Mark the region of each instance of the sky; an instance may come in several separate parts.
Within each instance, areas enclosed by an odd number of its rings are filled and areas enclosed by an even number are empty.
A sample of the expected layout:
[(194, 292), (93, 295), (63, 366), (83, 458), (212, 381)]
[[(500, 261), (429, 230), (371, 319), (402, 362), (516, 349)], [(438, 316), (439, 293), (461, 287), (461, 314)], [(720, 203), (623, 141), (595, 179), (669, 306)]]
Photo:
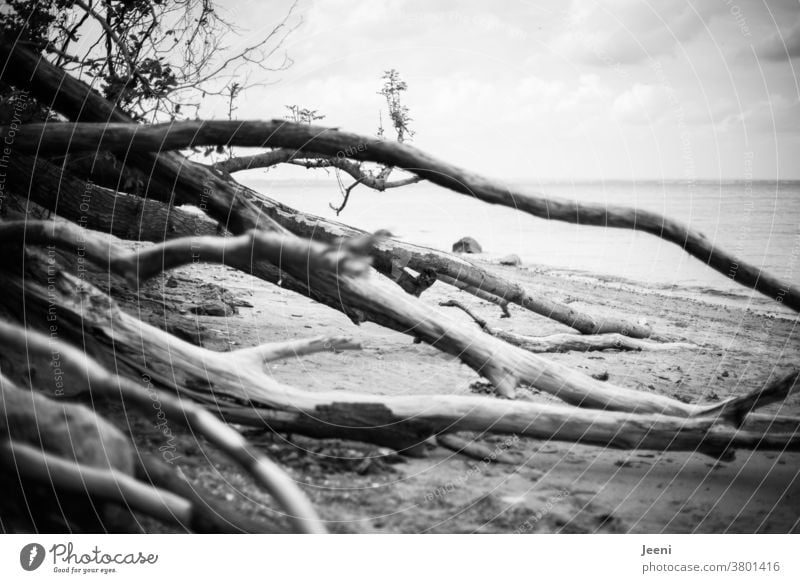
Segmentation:
[[(268, 84), (251, 89), (240, 98), (236, 114), (239, 119), (265, 119), (285, 116), (285, 105), (295, 104), (325, 113), (323, 124), (374, 135), (382, 106), (380, 74), (390, 68), (397, 69), (409, 86), (404, 98), (413, 119), (413, 145), (443, 159), (488, 176), (509, 180), (658, 180), (800, 179), (800, 4), (798, 0), (758, 1), (732, 0), (576, 0), (572, 2), (507, 0), (502, 2), (439, 0), (301, 0), (297, 10), (302, 22), (287, 40), (286, 49), (295, 63), (289, 70), (250, 78)], [(220, 3), (226, 16), (245, 30), (230, 46), (243, 46), (272, 28), (290, 5), (289, 1), (225, 0)]]

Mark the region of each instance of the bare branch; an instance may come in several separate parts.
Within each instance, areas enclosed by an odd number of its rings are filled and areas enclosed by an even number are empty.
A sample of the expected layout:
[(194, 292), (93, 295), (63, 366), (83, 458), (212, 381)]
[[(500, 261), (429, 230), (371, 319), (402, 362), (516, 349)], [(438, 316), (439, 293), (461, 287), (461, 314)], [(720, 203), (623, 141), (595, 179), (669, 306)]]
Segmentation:
[[(251, 448), (244, 438), (236, 431), (193, 403), (179, 399), (165, 392), (154, 390), (163, 411), (205, 437), (239, 464), (276, 498), (300, 532), (325, 532), (306, 496), (280, 467)], [(60, 353), (60, 362), (65, 378), (69, 378), (68, 389), (72, 395), (78, 394), (89, 387), (94, 394), (102, 394), (114, 399), (120, 398), (148, 412), (152, 411), (153, 398), (150, 392), (127, 378), (112, 374), (82, 351), (62, 341), (0, 321), (0, 340), (7, 346), (20, 347), (30, 354), (51, 355), (55, 352)]]
[(306, 266), (308, 271), (325, 271), (355, 276), (362, 275), (369, 266), (369, 258), (356, 255), (352, 252), (354, 245), (363, 244), (369, 245), (369, 241), (330, 246), (290, 236), (253, 230), (237, 237), (190, 237), (177, 239), (132, 252), (128, 251), (98, 237), (71, 223), (56, 221), (10, 221), (0, 224), (0, 241), (33, 244), (52, 244), (85, 254), (88, 259), (99, 265), (107, 265), (115, 273), (126, 279), (133, 289), (138, 289), (138, 283), (172, 268), (201, 261), (229, 265), (246, 272), (252, 272), (254, 261), (268, 261), (278, 266), (284, 263)]
[(278, 360), (321, 352), (337, 352), (347, 350), (361, 350), (361, 344), (348, 337), (334, 336), (320, 336), (320, 337), (259, 345), (254, 347), (241, 349), (232, 352), (231, 356), (237, 360), (261, 363), (267, 363)]
[[(337, 437), (355, 439), (406, 450), (437, 434), (461, 431), (508, 433), (623, 448), (698, 451), (714, 455), (727, 455), (730, 447), (790, 450), (800, 449), (800, 437), (796, 434), (749, 432), (726, 425), (765, 401), (760, 396), (778, 397), (791, 391), (798, 373), (787, 375), (778, 386), (773, 383), (744, 397), (709, 406), (687, 404), (667, 398), (631, 391), (620, 392), (608, 383), (600, 383), (609, 394), (617, 392), (619, 399), (637, 399), (639, 413), (579, 408), (557, 404), (513, 401), (475, 396), (434, 395), (388, 396), (336, 391), (303, 391), (277, 381), (254, 360), (249, 365), (233, 366), (230, 353), (219, 353), (188, 343), (121, 311), (102, 292), (61, 271), (56, 287), (60, 318), (70, 321), (82, 321), (89, 334), (84, 341), (105, 351), (114, 346), (114, 360), (152, 378), (157, 382), (208, 404), (214, 412), (229, 421), (322, 437)], [(2, 286), (6, 293), (23, 294), (28, 304), (36, 305), (50, 301), (47, 286), (27, 278), (24, 285), (10, 277)], [(644, 401), (658, 404), (658, 414), (645, 414)], [(229, 395), (248, 406), (226, 405), (222, 397)], [(214, 378), (214, 388), (195, 383), (188, 380)], [(158, 379), (158, 369), (171, 371)], [(582, 375), (572, 372), (572, 382)], [(89, 301), (92, 311), (82, 308)], [(503, 342), (495, 347), (502, 351)]]
[(451, 299), (438, 304), (444, 307), (457, 307), (469, 315), (482, 330), (491, 335), (533, 353), (548, 353), (578, 351), (628, 350), (632, 351), (651, 350), (649, 351), (687, 349), (696, 351), (699, 347), (694, 344), (683, 342), (655, 342), (633, 338), (617, 333), (592, 335), (566, 334), (557, 334), (540, 337), (526, 336), (503, 330), (489, 326), (486, 321), (469, 308), (460, 302)]
[(293, 148), (336, 156), (343, 151), (348, 158), (373, 161), (407, 170), (434, 183), (481, 200), (518, 209), (538, 217), (584, 225), (625, 228), (647, 232), (675, 244), (727, 277), (733, 271), (735, 280), (781, 302), (796, 311), (800, 311), (800, 289), (738, 258), (714, 245), (702, 234), (679, 222), (653, 212), (634, 208), (549, 198), (511, 189), (434, 158), (406, 144), (392, 143), (375, 138), (319, 127), (274, 120), (265, 122), (194, 121), (143, 127), (135, 124), (36, 124), (24, 127), (14, 145), (29, 152), (43, 146), (44, 152), (93, 150), (101, 146), (113, 150), (156, 151), (211, 144)]

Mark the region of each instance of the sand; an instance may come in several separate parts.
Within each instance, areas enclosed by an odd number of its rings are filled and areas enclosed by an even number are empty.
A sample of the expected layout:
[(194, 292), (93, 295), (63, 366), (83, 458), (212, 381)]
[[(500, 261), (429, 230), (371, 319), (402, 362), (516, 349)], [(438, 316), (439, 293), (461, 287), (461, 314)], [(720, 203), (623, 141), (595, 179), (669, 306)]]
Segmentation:
[[(472, 532), (533, 533), (546, 532), (739, 533), (800, 531), (800, 454), (738, 452), (733, 462), (719, 462), (703, 455), (644, 451), (629, 452), (509, 436), (488, 436), (481, 440), (491, 449), (513, 457), (514, 464), (486, 464), (438, 448), (423, 458), (404, 458), (372, 446), (336, 440), (320, 441), (247, 429), (247, 437), (284, 466), (303, 487), (333, 532)], [(488, 266), (500, 274), (598, 315), (615, 314), (648, 321), (658, 332), (688, 339), (701, 347), (665, 352), (607, 352), (555, 354), (546, 356), (590, 374), (607, 374), (612, 382), (636, 389), (668, 395), (690, 402), (719, 400), (758, 387), (772, 374), (799, 362), (800, 338), (795, 315), (767, 298), (693, 288), (653, 287), (622, 280), (532, 266), (512, 267)], [(306, 390), (338, 389), (385, 394), (472, 394), (488, 390), (477, 374), (451, 357), (408, 337), (370, 324), (356, 327), (338, 312), (224, 267), (195, 266), (174, 271), (168, 288), (164, 277), (150, 285), (151, 298), (167, 292), (173, 311), (166, 320), (155, 302), (124, 298), (121, 305), (154, 323), (199, 331), (204, 347), (224, 351), (265, 342), (328, 334), (349, 334), (363, 343), (363, 351), (295, 358), (270, 365), (274, 377)], [(179, 431), (176, 446), (180, 466), (190, 479), (240, 506), (246, 512), (282, 523), (271, 499), (211, 447)], [(538, 335), (569, 331), (565, 327), (513, 306), (511, 319), (501, 319), (499, 308), (437, 282), (421, 299), (433, 306), (445, 298), (458, 298), (497, 326), (522, 334)], [(241, 306), (229, 316), (197, 316), (187, 309), (209, 283), (222, 286)], [(148, 419), (133, 419), (139, 445), (152, 450), (163, 441)], [(800, 415), (800, 396), (794, 395), (781, 405), (771, 405), (765, 412)], [(530, 388), (519, 388), (518, 399), (543, 400), (552, 399)], [(455, 310), (451, 314), (469, 323), (467, 315)], [(144, 519), (144, 530), (161, 528)], [(119, 417), (121, 412), (112, 408), (106, 413)]]

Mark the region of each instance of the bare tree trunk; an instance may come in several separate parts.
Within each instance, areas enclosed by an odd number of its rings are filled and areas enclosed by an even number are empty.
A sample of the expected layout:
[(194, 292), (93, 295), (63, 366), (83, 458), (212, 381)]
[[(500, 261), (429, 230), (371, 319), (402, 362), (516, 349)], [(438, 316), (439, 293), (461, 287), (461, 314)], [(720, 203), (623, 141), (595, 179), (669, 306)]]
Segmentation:
[[(218, 219), (222, 228), (240, 233), (249, 228), (286, 229), (300, 236), (316, 238), (328, 243), (339, 237), (364, 233), (341, 224), (298, 212), (232, 181), (230, 177), (194, 163), (170, 151), (158, 155), (125, 151), (125, 163), (136, 168), (139, 174), (149, 178), (143, 188), (149, 197), (168, 202), (193, 204)], [(493, 275), (463, 259), (444, 253), (395, 241), (385, 241), (382, 247), (375, 247), (376, 269), (396, 280), (409, 281), (404, 275), (406, 266), (421, 273), (432, 268), (443, 281), (453, 280), (464, 283), (463, 289), (480, 297), (487, 293), (574, 328), (585, 334), (617, 332), (639, 338), (650, 337), (650, 328), (613, 318), (596, 319), (567, 305), (528, 293), (518, 285)], [(43, 60), (23, 46), (0, 44), (0, 53), (7, 57), (7, 76), (21, 85), (29, 87), (43, 103), (51, 102), (54, 108), (76, 121), (127, 122), (133, 121), (81, 82)], [(237, 222), (244, 217), (249, 217), (248, 227)], [(120, 188), (120, 184), (111, 184), (114, 191)]]
[(6, 170), (8, 185), (13, 191), (44, 208), (84, 227), (110, 234), (125, 240), (162, 242), (176, 237), (187, 236), (221, 235), (226, 231), (215, 221), (210, 220), (205, 214), (186, 211), (158, 201), (108, 189), (92, 182), (79, 179), (59, 166), (44, 159), (15, 153), (10, 159)]

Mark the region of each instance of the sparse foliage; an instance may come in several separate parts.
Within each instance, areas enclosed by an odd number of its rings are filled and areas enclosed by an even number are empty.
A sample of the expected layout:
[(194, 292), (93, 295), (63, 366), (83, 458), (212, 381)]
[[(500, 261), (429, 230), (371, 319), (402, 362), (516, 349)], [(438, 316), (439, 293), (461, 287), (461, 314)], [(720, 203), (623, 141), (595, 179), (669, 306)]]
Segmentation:
[(260, 81), (241, 81), (245, 66), (249, 75), (256, 71), (276, 72), (286, 69), (293, 62), (283, 51), (283, 42), (302, 20), (295, 15), (295, 6), (264, 36), (243, 49), (231, 50), (226, 45), (228, 34), (242, 32), (224, 17), (221, 10), (210, 0), (50, 0), (9, 0), (7, 11), (0, 12), (0, 28), (7, 39), (28, 44), (41, 51), (58, 66), (100, 89), (104, 96), (138, 119), (152, 121), (196, 117), (204, 99), (211, 97), (228, 98), (230, 85), (235, 82), (241, 90)]

